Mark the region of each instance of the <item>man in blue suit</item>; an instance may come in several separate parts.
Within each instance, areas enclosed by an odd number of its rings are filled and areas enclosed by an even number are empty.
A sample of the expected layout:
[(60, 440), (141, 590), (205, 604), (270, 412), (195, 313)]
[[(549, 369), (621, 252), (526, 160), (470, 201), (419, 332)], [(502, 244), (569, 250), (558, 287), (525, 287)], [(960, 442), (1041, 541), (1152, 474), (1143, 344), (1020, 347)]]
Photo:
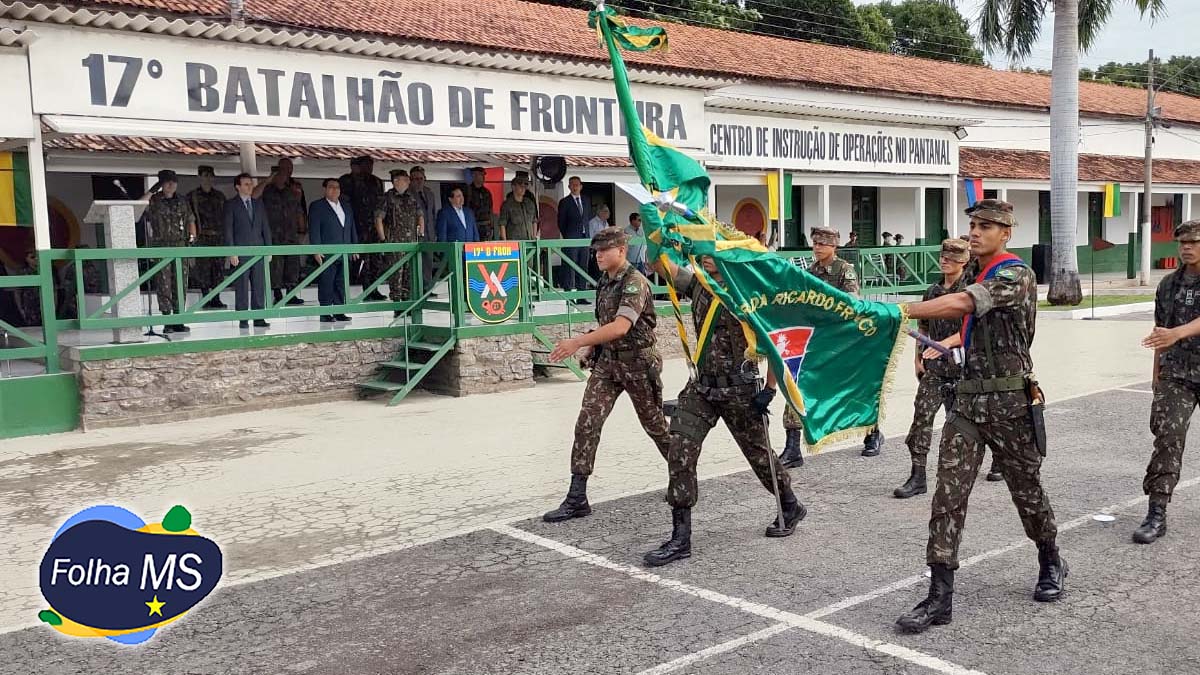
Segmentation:
[[(262, 201), (252, 197), (254, 186), (252, 177), (247, 173), (241, 173), (234, 179), (237, 195), (226, 202), (223, 217), (225, 246), (270, 246), (272, 242), (266, 209)], [(235, 281), (235, 310), (242, 311), (249, 309), (260, 310), (264, 308), (265, 265), (260, 261)], [(239, 267), (242, 263), (238, 256), (231, 256), (228, 261), (233, 268)], [(255, 319), (254, 327), (266, 328), (270, 325), (265, 320)], [(248, 321), (242, 320), (239, 328), (249, 328)]]
[(462, 188), (454, 188), (451, 193), (450, 200), (450, 205), (442, 209), (438, 214), (436, 226), (437, 240), (441, 242), (479, 242), (479, 235), (474, 214), (471, 210), (464, 208), (465, 198)]
[[(323, 181), (324, 197), (311, 203), (308, 216), (310, 243), (314, 245), (325, 244), (359, 244), (354, 213), (349, 202), (341, 198), (341, 187), (338, 179), (328, 178)], [(345, 305), (345, 290), (342, 283), (344, 262), (339, 259), (322, 272), (318, 280), (318, 298), (321, 306)], [(321, 323), (346, 322), (352, 321), (346, 314), (322, 315), (320, 319)], [(325, 255), (315, 253), (314, 258), (318, 264), (323, 264)], [(353, 254), (351, 260), (357, 260), (360, 256)]]
[[(559, 201), (557, 214), (558, 226), (563, 239), (578, 239), (591, 238), (588, 234), (588, 224), (592, 217), (590, 201), (582, 195), (582, 181), (578, 176), (571, 176), (568, 181), (569, 195)], [(587, 282), (583, 275), (563, 261), (560, 268), (560, 286), (565, 290), (587, 290)], [(583, 270), (587, 270), (589, 265), (589, 247), (571, 247), (562, 249), (563, 255), (573, 261)], [(587, 304), (587, 300), (582, 300), (579, 304)]]

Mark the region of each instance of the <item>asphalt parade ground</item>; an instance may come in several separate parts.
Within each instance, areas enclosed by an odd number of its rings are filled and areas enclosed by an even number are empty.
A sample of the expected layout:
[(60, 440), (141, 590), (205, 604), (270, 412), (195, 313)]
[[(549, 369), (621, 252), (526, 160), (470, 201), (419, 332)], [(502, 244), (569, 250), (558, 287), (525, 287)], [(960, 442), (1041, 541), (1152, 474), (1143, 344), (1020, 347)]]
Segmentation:
[(100, 640), (69, 640), (42, 626), (15, 626), (0, 634), (0, 673), (157, 673), (481, 674), (486, 673), (779, 673), (1200, 673), (1200, 642), (1195, 639), (1200, 600), (1200, 473), (1187, 464), (1169, 515), (1170, 534), (1152, 546), (1134, 545), (1129, 536), (1146, 512), (1140, 481), (1150, 451), (1148, 382), (1052, 401), (1046, 414), (1051, 449), (1042, 472), (1060, 527), (1059, 544), (1070, 568), (1065, 599), (1044, 605), (1030, 599), (1037, 572), (1036, 551), (1025, 538), (1005, 484), (976, 481), (957, 575), (953, 623), (916, 636), (897, 633), (894, 619), (925, 596), (924, 555), (930, 494), (898, 501), (890, 493), (907, 476), (908, 458), (900, 435), (890, 433), (882, 456), (866, 460), (852, 447), (820, 454), (792, 472), (795, 489), (810, 511), (790, 539), (764, 538), (775, 504), (747, 470), (704, 479), (693, 519), (693, 557), (650, 571), (640, 557), (670, 535), (670, 513), (658, 488), (612, 499), (596, 498), (592, 517), (556, 524), (541, 523), (537, 512), (454, 533), (455, 522), (438, 522), (447, 538), (408, 542), (385, 552), (275, 575), (232, 578), (192, 613), (142, 646), (130, 649)]

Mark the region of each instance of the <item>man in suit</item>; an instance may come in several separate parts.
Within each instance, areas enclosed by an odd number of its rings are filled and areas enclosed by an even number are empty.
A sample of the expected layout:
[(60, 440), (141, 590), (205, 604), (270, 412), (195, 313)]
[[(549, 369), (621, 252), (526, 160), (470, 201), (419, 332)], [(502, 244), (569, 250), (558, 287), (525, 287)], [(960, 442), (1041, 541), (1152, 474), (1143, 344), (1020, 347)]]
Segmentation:
[[(311, 203), (308, 216), (310, 243), (314, 245), (323, 244), (355, 244), (359, 243), (354, 211), (348, 201), (342, 199), (340, 182), (332, 177), (323, 181), (324, 197)], [(321, 306), (345, 305), (345, 290), (341, 282), (343, 275), (343, 260), (338, 260), (321, 273), (318, 282), (318, 297)], [(322, 315), (320, 319), (321, 323), (346, 322), (352, 321), (346, 314)], [(324, 263), (324, 254), (315, 254), (314, 258), (318, 264)], [(351, 260), (357, 260), (360, 256), (353, 254)]]
[[(258, 246), (271, 245), (272, 241), (266, 209), (261, 200), (252, 198), (254, 188), (252, 176), (242, 172), (235, 179), (236, 196), (226, 202), (224, 213), (224, 237), (226, 246)], [(260, 261), (235, 281), (235, 308), (239, 311), (264, 309), (265, 265)], [(232, 267), (239, 267), (242, 261), (235, 255), (227, 259)], [(266, 328), (270, 325), (264, 319), (255, 319), (254, 327)], [(242, 320), (238, 325), (243, 329), (249, 328), (248, 321)]]
[(439, 212), (436, 227), (438, 242), (479, 242), (479, 235), (474, 214), (470, 209), (464, 208), (465, 198), (463, 190), (457, 187), (452, 190), (450, 198), (450, 205)]
[[(590, 205), (587, 199), (582, 196), (582, 181), (578, 176), (571, 176), (568, 181), (570, 194), (559, 201), (557, 217), (560, 234), (565, 239), (586, 239), (588, 224), (592, 217)], [(584, 276), (563, 262), (560, 284), (564, 290), (585, 290), (587, 286)], [(588, 269), (589, 247), (572, 247), (563, 249), (563, 255), (571, 259), (582, 270)]]

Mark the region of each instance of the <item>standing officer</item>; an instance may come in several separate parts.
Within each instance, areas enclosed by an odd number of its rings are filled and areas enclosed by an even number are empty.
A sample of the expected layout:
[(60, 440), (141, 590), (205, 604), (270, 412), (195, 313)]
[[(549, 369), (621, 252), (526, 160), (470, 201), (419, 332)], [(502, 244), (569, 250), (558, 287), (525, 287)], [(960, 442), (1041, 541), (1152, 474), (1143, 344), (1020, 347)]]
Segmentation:
[(953, 409), (942, 434), (936, 490), (932, 501), (927, 558), (932, 573), (928, 597), (896, 621), (901, 629), (914, 632), (951, 622), (954, 571), (958, 566), (958, 553), (970, 494), (983, 459), (986, 442), (1001, 467), (1027, 536), (1037, 544), (1040, 571), (1034, 594), (1035, 601), (1048, 602), (1062, 598), (1068, 569), (1056, 546), (1057, 529), (1051, 505), (1041, 483), (1040, 470), (1046, 447), (1042, 412), (1043, 396), (1033, 377), (1030, 350), (1035, 328), (1037, 293), (1035, 274), (1018, 258), (1005, 250), (1017, 222), (1008, 205), (998, 201), (970, 213), (971, 250), (979, 257), (966, 272), (974, 281), (963, 292), (908, 305), (908, 317), (920, 320), (953, 319), (969, 315), (964, 331), (965, 359)]
[[(948, 358), (924, 359), (924, 348), (918, 347), (916, 351), (915, 368), (919, 384), (914, 403), (914, 416), (906, 441), (912, 460), (911, 474), (906, 483), (893, 491), (896, 498), (909, 498), (927, 492), (926, 463), (932, 436), (931, 430), (937, 410), (946, 402), (946, 389), (954, 387), (961, 375), (960, 367)], [(943, 276), (942, 282), (931, 285), (922, 300), (929, 301), (950, 293), (962, 292), (965, 288), (963, 270), (970, 257), (968, 243), (956, 238), (943, 241), (940, 256), (940, 265)], [(921, 320), (918, 325), (919, 332), (938, 342), (959, 335), (961, 321), (951, 319)]]
[[(840, 240), (840, 233), (836, 230), (821, 227), (812, 229), (813, 260), (808, 272), (833, 287), (855, 296), (859, 293), (858, 279), (852, 264), (837, 256), (837, 250)], [(784, 422), (786, 433), (785, 449), (780, 458), (785, 467), (791, 468), (803, 465), (802, 442), (802, 419), (790, 407), (785, 407)], [(873, 457), (880, 453), (883, 441), (881, 433), (875, 427), (865, 438), (862, 456)]]
[(473, 167), (471, 171), (472, 181), (466, 190), (467, 206), (473, 210), (480, 236), (480, 241), (490, 241), (495, 239), (494, 232), (493, 198), (491, 193), (485, 185), (485, 171), (483, 167)]
[(1151, 430), (1154, 436), (1153, 451), (1143, 483), (1144, 492), (1149, 496), (1149, 509), (1145, 521), (1133, 532), (1133, 541), (1148, 545), (1167, 533), (1166, 508), (1179, 480), (1186, 437), (1191, 416), (1200, 400), (1200, 254), (1200, 219), (1181, 223), (1174, 235), (1179, 244), (1179, 256), (1184, 266), (1165, 277), (1158, 285), (1155, 304), (1155, 328), (1142, 342), (1142, 346), (1155, 349), (1153, 370), (1154, 394), (1150, 419)]
[[(403, 169), (395, 169), (390, 172), (393, 187), (384, 196), (375, 214), (375, 232), (379, 241), (393, 243), (417, 243), (421, 240), (425, 225), (419, 204), (409, 190), (410, 180), (408, 172)], [(389, 297), (392, 303), (410, 299), (411, 275), (414, 257), (389, 279)], [(400, 259), (401, 253), (392, 253), (382, 256), (384, 261), (379, 271), (384, 272)], [(393, 314), (397, 316), (401, 313), (397, 311)]]
[[(368, 156), (360, 156), (351, 160), (351, 173), (345, 174), (339, 180), (342, 198), (350, 202), (358, 232), (359, 242), (365, 244), (376, 243), (374, 226), (376, 209), (384, 193), (383, 181), (373, 174), (373, 159)], [(366, 254), (362, 256), (362, 265), (359, 273), (352, 275), (364, 288), (374, 282), (376, 278), (377, 254)], [(387, 299), (376, 289), (364, 299), (368, 301), (381, 301)]]
[[(678, 397), (677, 407), (671, 417), (671, 448), (668, 456), (669, 480), (667, 499), (672, 508), (673, 529), (671, 538), (656, 549), (645, 554), (644, 561), (648, 566), (660, 566), (691, 555), (691, 510), (698, 500), (697, 464), (704, 439), (719, 420), (723, 420), (759, 480), (769, 492), (779, 494), (784, 519), (781, 523), (778, 516), (766, 529), (767, 537), (785, 537), (793, 534), (795, 525), (806, 515), (806, 508), (797, 499), (791, 488), (789, 477), (770, 446), (765, 416), (775, 394), (774, 381), (768, 381), (768, 387), (759, 392), (757, 363), (746, 359), (748, 344), (740, 322), (696, 277), (692, 271), (669, 264), (669, 270), (656, 261), (655, 268), (660, 275), (671, 275), (680, 293), (691, 297), (693, 321), (698, 334), (706, 323), (712, 326), (712, 335), (704, 357), (697, 365), (698, 376), (690, 380)], [(712, 283), (722, 281), (711, 258), (705, 255), (700, 262)]]
[[(307, 203), (301, 184), (293, 179), (293, 161), (283, 157), (269, 179), (255, 189), (254, 196), (261, 199), (265, 209), (274, 245), (301, 245), (307, 234)], [(295, 287), (299, 282), (303, 257), (292, 255), (274, 255), (270, 262), (274, 299), (276, 303), (280, 302), (287, 291)], [(288, 301), (287, 305), (304, 305), (303, 299), (297, 295)]]
[[(158, 182), (150, 191), (149, 203), (145, 212), (146, 221), (150, 229), (149, 242), (150, 247), (183, 247), (196, 241), (196, 218), (188, 200), (177, 193), (178, 181), (176, 173), (171, 170), (163, 170), (158, 173)], [(168, 265), (155, 276), (159, 309), (165, 315), (171, 315), (183, 309), (177, 305), (175, 277), (175, 271), (172, 265)], [(180, 333), (191, 332), (184, 324), (164, 325), (163, 333)], [(180, 259), (178, 263), (186, 266), (186, 259)], [(183, 278), (187, 280), (188, 274), (185, 268)]]
[(559, 342), (551, 353), (551, 360), (560, 361), (586, 348), (583, 359), (592, 365), (576, 426), (571, 458), (572, 479), (567, 496), (559, 508), (545, 514), (544, 521), (556, 522), (588, 515), (592, 512), (586, 496), (586, 481), (592, 472), (602, 427), (621, 392), (627, 392), (643, 428), (666, 460), (671, 444), (671, 435), (662, 410), (662, 359), (656, 348), (656, 313), (649, 281), (627, 261), (627, 240), (621, 228), (609, 227), (597, 234), (591, 241), (603, 273), (596, 291), (595, 315), (599, 327), (594, 331)]
[[(199, 166), (198, 171), (200, 186), (189, 193), (187, 199), (196, 217), (197, 229), (197, 244), (201, 246), (221, 246), (223, 242), (223, 215), (226, 197), (222, 192), (214, 188), (215, 170), (210, 166)], [(192, 278), (203, 296), (217, 286), (224, 278), (223, 270), (225, 262), (223, 258), (201, 258), (193, 260)], [(206, 309), (228, 309), (218, 294), (203, 307)]]

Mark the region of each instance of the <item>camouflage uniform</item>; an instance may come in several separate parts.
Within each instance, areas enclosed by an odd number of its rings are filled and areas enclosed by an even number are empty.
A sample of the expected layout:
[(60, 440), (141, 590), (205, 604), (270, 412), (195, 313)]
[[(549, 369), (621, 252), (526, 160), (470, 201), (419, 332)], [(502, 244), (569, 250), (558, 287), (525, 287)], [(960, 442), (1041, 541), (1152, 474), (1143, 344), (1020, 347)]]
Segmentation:
[[(302, 245), (306, 232), (306, 204), (304, 192), (299, 182), (290, 179), (280, 188), (269, 182), (263, 190), (261, 199), (266, 210), (273, 245)], [(271, 261), (271, 282), (274, 289), (294, 288), (299, 282), (302, 256), (288, 255), (274, 255)]]
[(466, 207), (471, 209), (475, 213), (476, 222), (480, 236), (480, 241), (495, 240), (493, 206), (493, 198), (491, 192), (485, 187), (477, 188), (472, 184), (466, 189)]
[[(1200, 399), (1200, 337), (1182, 339), (1159, 354), (1159, 378), (1155, 386), (1150, 419), (1151, 430), (1154, 436), (1153, 453), (1146, 471), (1143, 488), (1153, 503), (1168, 504), (1179, 480), (1186, 438), (1191, 417)], [(1189, 275), (1183, 268), (1165, 277), (1156, 288), (1155, 323), (1156, 327), (1173, 328), (1184, 325), (1200, 317), (1200, 276)]]
[[(1034, 336), (1037, 298), (1036, 279), (1031, 269), (1021, 264), (1000, 270), (992, 279), (970, 284), (965, 290), (974, 299), (976, 316), (973, 336), (964, 356), (963, 381), (959, 384), (952, 416), (943, 430), (936, 487), (932, 503), (926, 562), (957, 569), (958, 549), (964, 526), (968, 499), (983, 460), (985, 445), (991, 447), (1011, 492), (1027, 536), (1035, 542), (1053, 542), (1057, 531), (1053, 511), (1041, 484), (1040, 471), (1043, 457), (1037, 446), (1028, 408), (1029, 396), (1024, 386), (1007, 390), (1004, 380), (1022, 380), (1033, 372), (1029, 349)], [(979, 260), (971, 262), (963, 274), (974, 280), (981, 270)], [(972, 390), (989, 380), (1002, 390), (980, 393)]]
[[(373, 175), (344, 174), (339, 180), (342, 197), (350, 202), (359, 236), (358, 242), (364, 244), (378, 243), (374, 225), (374, 216), (384, 193), (383, 180)], [(365, 286), (375, 281), (376, 276), (369, 273), (374, 269), (376, 254), (364, 254), (362, 258), (362, 276), (351, 274)]]
[(501, 207), (498, 222), (505, 230), (506, 238), (510, 240), (532, 240), (536, 238), (538, 227), (538, 208), (536, 200), (531, 191), (526, 193), (522, 201), (517, 201), (512, 193), (508, 194)]
[[(187, 195), (188, 201), (196, 217), (197, 233), (196, 244), (200, 246), (224, 246), (223, 216), (225, 204), (227, 199), (221, 191), (214, 189), (206, 192), (201, 188), (197, 188)], [(195, 286), (205, 291), (215, 288), (224, 278), (224, 258), (194, 258), (191, 279)]]
[[(389, 190), (381, 201), (372, 222), (381, 218), (384, 225), (385, 240), (390, 243), (417, 243), (421, 241), (421, 231), (419, 221), (422, 216), (418, 203), (411, 192), (398, 193), (394, 188)], [(394, 302), (410, 299), (412, 259), (394, 274), (389, 281), (390, 288), (389, 299)], [(400, 259), (401, 253), (390, 253), (378, 257), (382, 259), (382, 263), (374, 276), (384, 272)]]
[[(177, 193), (169, 198), (160, 192), (151, 196), (145, 214), (150, 230), (150, 247), (183, 247), (187, 245), (189, 236), (188, 225), (195, 223), (196, 219), (188, 200)], [(180, 308), (176, 307), (175, 265), (168, 265), (155, 276), (159, 311), (166, 313), (176, 313)], [(187, 263), (182, 263), (185, 267), (183, 274), (184, 279), (188, 278)]]
[[(859, 285), (856, 272), (852, 264), (840, 258), (835, 255), (828, 265), (820, 265), (813, 261), (806, 271), (822, 281), (842, 291), (855, 295), (859, 293)], [(802, 430), (802, 418), (789, 406), (785, 406), (784, 421), (784, 429)]]
[[(914, 404), (914, 416), (906, 441), (914, 466), (925, 467), (932, 438), (932, 427), (938, 408), (943, 406), (946, 399), (945, 394), (947, 388), (952, 388), (961, 376), (961, 368), (948, 357), (943, 357), (924, 361), (925, 371), (919, 382)], [(939, 342), (958, 333), (962, 325), (959, 319), (919, 320), (919, 329), (931, 339)], [(941, 283), (933, 284), (922, 297), (925, 302), (945, 295), (961, 292), (966, 289), (965, 274), (957, 282), (948, 288)], [(925, 349), (918, 344), (917, 349)]]
[(592, 472), (602, 427), (622, 391), (628, 394), (644, 430), (652, 438), (663, 457), (667, 459), (671, 444), (671, 435), (662, 410), (662, 359), (655, 346), (657, 317), (649, 281), (630, 264), (613, 275), (603, 274), (596, 292), (595, 318), (601, 327), (623, 316), (634, 323), (625, 335), (600, 347), (587, 383), (576, 426), (571, 461), (572, 475), (589, 476)]
[[(718, 305), (711, 340), (703, 360), (698, 365), (698, 378), (689, 382), (679, 396), (677, 407), (671, 419), (671, 448), (668, 457), (669, 472), (668, 503), (673, 507), (691, 508), (697, 503), (698, 491), (696, 467), (704, 439), (719, 420), (723, 420), (761, 483), (768, 491), (775, 492), (770, 463), (774, 461), (779, 493), (787, 493), (790, 487), (790, 478), (771, 449), (763, 416), (752, 409), (751, 402), (757, 390), (758, 366), (752, 361), (743, 369), (747, 344), (740, 322), (723, 306)], [(692, 315), (696, 330), (700, 330), (715, 301), (688, 269), (680, 268), (675, 280), (676, 289), (692, 298)]]

